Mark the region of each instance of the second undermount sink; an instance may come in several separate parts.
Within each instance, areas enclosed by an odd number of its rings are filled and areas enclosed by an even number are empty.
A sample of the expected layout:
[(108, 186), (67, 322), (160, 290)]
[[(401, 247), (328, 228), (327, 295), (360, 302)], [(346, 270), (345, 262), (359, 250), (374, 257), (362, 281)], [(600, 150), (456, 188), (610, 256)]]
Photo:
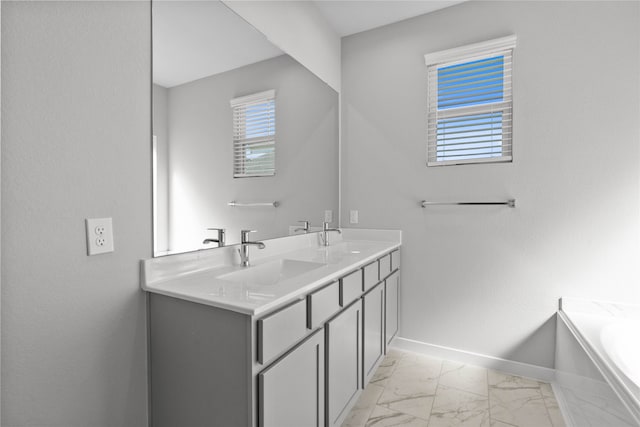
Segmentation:
[(283, 259), (246, 268), (219, 276), (218, 279), (242, 284), (263, 286), (274, 285), (285, 280), (298, 276), (326, 265), (322, 263)]
[(371, 242), (359, 242), (343, 241), (341, 242), (329, 247), (331, 250), (342, 253), (349, 254), (359, 254), (365, 251), (371, 250), (373, 246)]

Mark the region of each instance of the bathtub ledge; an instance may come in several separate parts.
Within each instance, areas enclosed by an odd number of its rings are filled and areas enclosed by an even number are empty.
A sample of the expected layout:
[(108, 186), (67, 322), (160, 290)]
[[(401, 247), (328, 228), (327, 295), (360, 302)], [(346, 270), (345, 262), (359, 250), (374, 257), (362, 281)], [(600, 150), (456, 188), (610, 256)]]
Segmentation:
[(608, 356), (600, 341), (600, 334), (605, 325), (625, 319), (640, 319), (640, 306), (608, 302), (602, 302), (563, 298), (560, 301), (558, 316), (567, 326), (604, 378), (627, 408), (640, 426), (640, 387), (632, 382), (613, 362)]

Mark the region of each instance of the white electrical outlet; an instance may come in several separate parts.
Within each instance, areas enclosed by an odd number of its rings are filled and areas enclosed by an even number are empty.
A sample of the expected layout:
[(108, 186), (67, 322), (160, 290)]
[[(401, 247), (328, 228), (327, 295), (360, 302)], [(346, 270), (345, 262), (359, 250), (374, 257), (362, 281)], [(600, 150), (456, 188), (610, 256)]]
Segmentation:
[(333, 214), (332, 210), (325, 210), (324, 215), (324, 222), (328, 222), (329, 223), (333, 222)]
[(350, 223), (353, 224), (357, 224), (358, 222), (358, 210), (351, 210), (350, 213)]
[(113, 237), (112, 218), (98, 218), (94, 219), (86, 219), (87, 254), (90, 256), (114, 251), (114, 246)]

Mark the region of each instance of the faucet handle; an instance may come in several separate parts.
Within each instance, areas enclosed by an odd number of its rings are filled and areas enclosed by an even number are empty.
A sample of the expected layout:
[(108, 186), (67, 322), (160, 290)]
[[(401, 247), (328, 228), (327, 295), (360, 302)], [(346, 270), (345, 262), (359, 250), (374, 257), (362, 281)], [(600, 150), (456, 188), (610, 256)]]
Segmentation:
[(226, 234), (226, 229), (224, 228), (207, 228), (207, 230), (216, 231), (217, 231), (218, 237), (218, 241), (219, 247), (225, 246)]
[(303, 225), (305, 231), (309, 231), (310, 221), (306, 220), (301, 220), (297, 222), (304, 224)]

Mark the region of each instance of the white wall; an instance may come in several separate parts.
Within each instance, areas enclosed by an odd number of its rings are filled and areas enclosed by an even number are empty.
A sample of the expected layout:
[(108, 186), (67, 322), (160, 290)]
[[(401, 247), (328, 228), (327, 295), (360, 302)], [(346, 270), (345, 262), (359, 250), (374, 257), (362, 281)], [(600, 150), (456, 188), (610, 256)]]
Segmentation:
[[(168, 89), (169, 181), (169, 234), (171, 251), (185, 251), (203, 247), (202, 242), (205, 237), (216, 237), (215, 231), (207, 233), (206, 228), (227, 228), (227, 243), (239, 243), (241, 229), (253, 229), (259, 232), (252, 234), (251, 239), (263, 239), (283, 236), (289, 234), (289, 226), (296, 225), (298, 220), (310, 220), (316, 225), (320, 225), (325, 209), (338, 213), (338, 94), (287, 54), (278, 57), (198, 80)], [(276, 176), (233, 179), (233, 147), (231, 99), (271, 89), (276, 90)], [(261, 201), (279, 201), (280, 207), (251, 208), (229, 207), (227, 203), (233, 200), (242, 202)]]
[[(549, 367), (554, 363), (554, 313), (561, 295), (640, 303), (640, 153), (639, 148), (640, 4), (636, 2), (471, 2), (343, 39), (342, 56), (343, 219), (352, 208), (360, 210), (360, 227), (401, 228), (403, 233), (401, 336), (411, 339)], [(426, 69), (423, 54), (516, 33), (519, 42), (514, 56), (514, 163), (427, 168), (425, 164)], [(438, 201), (503, 199), (515, 196), (518, 208), (492, 207), (417, 207), (422, 198)]]
[(340, 56), (341, 43), (340, 38), (323, 16), (311, 2), (303, 1), (264, 1), (222, 0), (226, 5), (266, 36), (268, 40), (301, 63), (332, 87), (339, 92), (341, 83)]
[[(2, 426), (143, 426), (147, 424), (146, 344), (145, 298), (139, 288), (139, 260), (151, 257), (150, 88), (150, 6), (148, 2), (24, 2), (2, 2), (2, 247)], [(113, 216), (115, 252), (92, 257), (86, 255), (84, 218)]]

